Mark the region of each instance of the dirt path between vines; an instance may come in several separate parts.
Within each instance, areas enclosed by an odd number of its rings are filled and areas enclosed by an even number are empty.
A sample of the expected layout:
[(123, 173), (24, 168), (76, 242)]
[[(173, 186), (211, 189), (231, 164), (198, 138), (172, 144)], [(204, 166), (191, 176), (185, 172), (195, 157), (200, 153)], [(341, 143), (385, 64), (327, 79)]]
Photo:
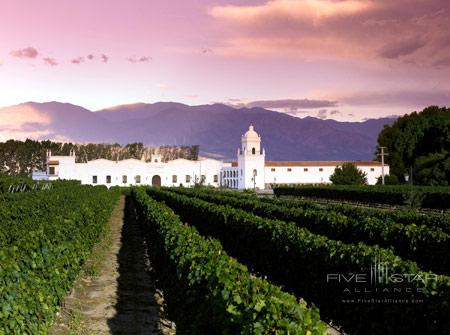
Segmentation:
[(160, 291), (156, 289), (146, 252), (146, 247), (144, 239), (135, 220), (130, 216), (126, 216), (127, 206), (123, 195), (112, 214), (106, 234), (95, 248), (93, 254), (87, 262), (97, 263), (95, 270), (96, 275), (90, 276), (85, 273), (78, 279), (70, 295), (66, 297), (59, 319), (51, 331), (51, 335), (80, 334), (175, 334), (174, 324), (163, 318), (163, 299)]

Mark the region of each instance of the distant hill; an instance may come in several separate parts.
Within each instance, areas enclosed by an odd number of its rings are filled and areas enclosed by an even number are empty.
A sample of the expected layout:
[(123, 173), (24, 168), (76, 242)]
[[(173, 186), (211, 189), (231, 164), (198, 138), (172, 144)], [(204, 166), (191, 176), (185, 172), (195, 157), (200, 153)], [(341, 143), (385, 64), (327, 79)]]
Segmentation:
[(184, 145), (199, 144), (202, 154), (218, 155), (227, 159), (234, 158), (242, 136), (251, 122), (262, 137), (263, 145), (266, 149), (267, 159), (274, 160), (357, 160), (373, 159), (377, 136), (385, 124), (391, 124), (396, 120), (392, 118), (375, 119), (362, 122), (342, 122), (307, 117), (302, 119), (261, 108), (235, 108), (221, 104), (190, 106), (178, 103), (162, 102), (151, 104), (140, 103), (118, 106), (95, 112), (90, 111), (79, 106), (57, 102), (39, 103), (30, 102), (19, 105), (0, 109), (0, 124), (9, 115), (14, 115), (15, 126), (0, 127), (0, 139), (5, 140), (6, 134), (12, 136), (16, 133), (23, 136), (29, 133), (32, 139), (64, 139), (77, 142), (114, 143), (126, 144), (133, 142), (142, 142), (147, 145), (157, 146), (164, 145)]

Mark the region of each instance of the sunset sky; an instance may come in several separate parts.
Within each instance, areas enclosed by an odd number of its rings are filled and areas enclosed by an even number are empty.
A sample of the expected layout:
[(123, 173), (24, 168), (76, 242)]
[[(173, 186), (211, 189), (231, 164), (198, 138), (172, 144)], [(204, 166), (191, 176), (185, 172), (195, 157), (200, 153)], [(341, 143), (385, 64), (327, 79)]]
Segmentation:
[(312, 116), (342, 120), (355, 120), (407, 113), (431, 105), (450, 105), (450, 6), (448, 0), (211, 0), (0, 0), (0, 107), (28, 101), (56, 101), (69, 102), (94, 110), (119, 104), (139, 102), (174, 101), (195, 105), (218, 102), (240, 106), (261, 106), (301, 117)]

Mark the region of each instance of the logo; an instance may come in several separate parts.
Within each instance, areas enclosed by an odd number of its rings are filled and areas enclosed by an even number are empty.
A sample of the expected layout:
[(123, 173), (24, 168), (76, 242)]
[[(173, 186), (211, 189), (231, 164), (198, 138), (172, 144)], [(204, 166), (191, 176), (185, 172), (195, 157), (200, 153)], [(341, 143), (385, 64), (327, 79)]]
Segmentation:
[(354, 302), (359, 303), (364, 302), (375, 303), (379, 302), (392, 303), (399, 301), (403, 303), (418, 303), (423, 302), (422, 298), (427, 294), (430, 281), (437, 281), (438, 275), (431, 273), (400, 273), (392, 271), (387, 262), (383, 262), (381, 258), (375, 258), (367, 272), (356, 273), (328, 273), (326, 279), (327, 284), (333, 284), (333, 290), (336, 286), (341, 292), (335, 292), (342, 294), (346, 302)]

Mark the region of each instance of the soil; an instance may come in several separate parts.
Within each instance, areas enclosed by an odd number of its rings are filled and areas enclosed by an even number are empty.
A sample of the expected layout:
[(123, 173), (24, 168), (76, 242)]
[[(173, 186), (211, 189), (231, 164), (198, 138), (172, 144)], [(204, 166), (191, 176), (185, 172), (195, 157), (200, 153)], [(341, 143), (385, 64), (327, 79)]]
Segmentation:
[[(65, 300), (64, 304), (57, 321), (51, 331), (50, 335), (77, 334), (159, 334), (170, 335), (175, 334), (175, 324), (164, 318), (164, 302), (162, 294), (156, 287), (155, 279), (146, 252), (146, 244), (137, 224), (132, 215), (126, 216), (126, 201), (123, 195), (111, 216), (109, 224), (109, 233), (107, 247), (100, 248), (100, 255), (94, 251), (95, 259), (86, 261), (98, 262), (97, 275), (93, 276), (82, 274)], [(97, 258), (102, 258), (100, 263)]]

